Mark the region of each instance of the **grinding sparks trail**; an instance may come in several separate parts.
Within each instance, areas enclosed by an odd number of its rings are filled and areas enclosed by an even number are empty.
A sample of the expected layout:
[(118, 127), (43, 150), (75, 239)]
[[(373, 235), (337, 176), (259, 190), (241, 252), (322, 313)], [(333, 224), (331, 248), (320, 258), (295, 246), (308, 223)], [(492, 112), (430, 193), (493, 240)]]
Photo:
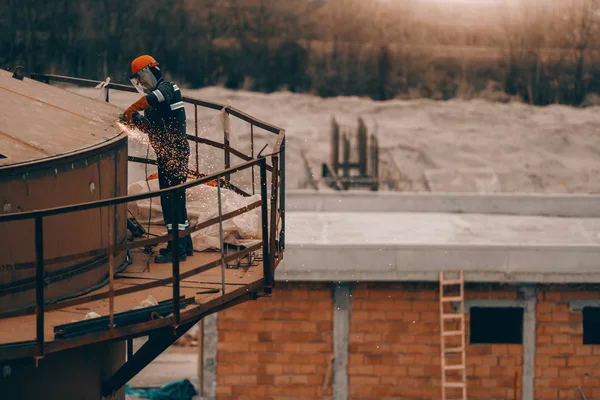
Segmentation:
[(150, 143), (147, 134), (146, 134), (135, 128), (133, 128), (129, 126), (117, 121), (117, 124), (123, 133), (135, 140), (145, 145), (149, 145)]

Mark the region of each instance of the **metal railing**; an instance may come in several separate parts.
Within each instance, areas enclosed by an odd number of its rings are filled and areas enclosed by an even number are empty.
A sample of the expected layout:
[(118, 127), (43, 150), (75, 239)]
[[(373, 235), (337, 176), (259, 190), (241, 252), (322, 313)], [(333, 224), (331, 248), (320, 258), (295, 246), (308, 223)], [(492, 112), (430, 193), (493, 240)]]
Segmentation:
[[(0, 224), (12, 221), (35, 220), (35, 262), (18, 264), (18, 269), (35, 269), (35, 306), (0, 313), (0, 319), (36, 313), (36, 357), (44, 357), (44, 312), (60, 309), (102, 299), (109, 299), (109, 326), (105, 338), (114, 338), (114, 298), (120, 296), (160, 286), (172, 284), (173, 314), (169, 323), (176, 325), (181, 324), (180, 303), (180, 281), (209, 269), (222, 266), (222, 298), (225, 299), (225, 266), (227, 262), (244, 257), (262, 248), (264, 291), (269, 293), (274, 283), (274, 269), (281, 259), (285, 243), (285, 134), (284, 130), (254, 118), (232, 107), (191, 98), (184, 96), (183, 101), (195, 105), (195, 135), (188, 135), (188, 139), (196, 143), (196, 154), (200, 143), (224, 150), (226, 168), (220, 172), (165, 189), (147, 193), (112, 198), (85, 203), (33, 211), (0, 215)], [(184, 197), (187, 189), (216, 180), (217, 184), (218, 217), (201, 222), (182, 231), (173, 230), (173, 233), (123, 244), (115, 244), (114, 234), (109, 235), (109, 247), (44, 260), (44, 236), (43, 229), (44, 219), (51, 216), (106, 207), (113, 211), (119, 205), (171, 194), (171, 207), (175, 211)], [(128, 250), (171, 241), (174, 249), (183, 236), (219, 223), (221, 251), (220, 259), (216, 260), (181, 273), (179, 259), (174, 257), (172, 263), (172, 273), (170, 277), (118, 289), (114, 289), (114, 255)], [(109, 257), (109, 288), (107, 292), (96, 293), (50, 303), (45, 300), (44, 292), (45, 280), (45, 266), (100, 255)], [(197, 106), (223, 111), (251, 124), (251, 154), (247, 155), (231, 147), (225, 131), (223, 144), (198, 137)], [(222, 178), (227, 178), (241, 170), (260, 168), (260, 200), (223, 215), (221, 200)], [(222, 222), (259, 207), (261, 208), (262, 228), (260, 243), (227, 255), (224, 250)], [(254, 157), (254, 126), (279, 135), (273, 152), (264, 156)], [(95, 86), (102, 82), (54, 75), (32, 75), (32, 78), (48, 83), (55, 81), (82, 85)], [(105, 100), (109, 101), (109, 89), (135, 92), (134, 87), (110, 83), (105, 86), (106, 93)], [(231, 167), (230, 153), (245, 161), (238, 165)], [(178, 226), (178, 213), (173, 211), (173, 226)], [(154, 160), (142, 160), (130, 157), (130, 161), (154, 163)], [(268, 172), (271, 172), (271, 184), (268, 188)], [(254, 193), (254, 173), (252, 173), (252, 185)], [(266, 162), (270, 156), (271, 166)], [(249, 195), (238, 189), (238, 193)], [(164, 326), (164, 321), (159, 325)]]

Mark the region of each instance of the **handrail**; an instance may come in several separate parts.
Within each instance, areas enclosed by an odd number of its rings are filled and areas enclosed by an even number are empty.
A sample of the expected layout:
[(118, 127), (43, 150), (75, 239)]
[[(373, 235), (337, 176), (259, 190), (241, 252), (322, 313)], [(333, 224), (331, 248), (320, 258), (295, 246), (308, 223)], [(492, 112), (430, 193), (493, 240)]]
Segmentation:
[[(197, 99), (191, 97), (183, 96), (182, 100), (189, 103), (216, 110), (224, 110), (230, 114), (247, 122), (273, 133), (279, 134), (285, 131), (283, 129), (255, 118), (231, 106), (214, 102)], [(31, 78), (36, 80), (49, 82), (51, 80), (66, 83), (71, 83), (90, 86), (96, 86), (104, 82), (92, 80), (87, 79), (70, 77), (51, 74), (31, 74)], [(133, 86), (113, 83), (109, 83), (103, 88), (132, 92), (138, 92)]]
[(67, 213), (76, 211), (80, 211), (120, 204), (152, 198), (171, 193), (179, 190), (191, 188), (220, 178), (226, 175), (241, 171), (261, 163), (262, 158), (249, 161), (236, 166), (193, 181), (188, 182), (175, 186), (147, 193), (123, 196), (83, 203), (40, 210), (0, 215), (0, 223), (4, 222), (29, 219)]

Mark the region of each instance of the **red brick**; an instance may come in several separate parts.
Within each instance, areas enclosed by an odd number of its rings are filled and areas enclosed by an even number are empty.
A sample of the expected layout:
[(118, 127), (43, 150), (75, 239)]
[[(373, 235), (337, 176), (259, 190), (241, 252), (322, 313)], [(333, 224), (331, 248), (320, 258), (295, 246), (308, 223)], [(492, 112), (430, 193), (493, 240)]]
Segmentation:
[(565, 367), (566, 365), (566, 358), (564, 358), (552, 357), (550, 360), (549, 366), (556, 367)]
[(352, 375), (349, 380), (349, 384), (352, 385), (370, 385), (368, 386), (376, 385), (380, 383), (380, 378), (376, 376), (354, 375)]

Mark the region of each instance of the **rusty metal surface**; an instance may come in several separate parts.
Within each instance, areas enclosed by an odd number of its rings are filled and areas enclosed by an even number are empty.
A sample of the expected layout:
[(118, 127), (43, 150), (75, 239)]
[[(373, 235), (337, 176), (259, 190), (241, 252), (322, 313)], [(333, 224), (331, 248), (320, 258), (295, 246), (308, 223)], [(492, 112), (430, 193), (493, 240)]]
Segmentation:
[(78, 95), (60, 88), (48, 85), (26, 78), (22, 81), (14, 79), (9, 72), (0, 71), (0, 108), (2, 112), (0, 116), (0, 152), (7, 158), (0, 158), (0, 171), (11, 165), (66, 154), (95, 146), (120, 135), (120, 131), (115, 123), (121, 110), (117, 107)]
[[(35, 164), (29, 167), (30, 174), (23, 176), (15, 176), (0, 182), (0, 198), (4, 213), (34, 210), (104, 199), (127, 194), (127, 158), (126, 141), (122, 140), (120, 146), (98, 156), (86, 158), (84, 153), (78, 162), (37, 169)], [(14, 264), (35, 261), (33, 220), (7, 222), (0, 224), (0, 235), (4, 248), (0, 255), (0, 312), (33, 304), (36, 293), (30, 285), (34, 283), (35, 269), (15, 269)], [(50, 259), (66, 254), (75, 254), (108, 246), (109, 220), (107, 207), (66, 214), (50, 216), (44, 219), (44, 258)], [(60, 298), (72, 293), (77, 293), (104, 280), (107, 273), (105, 269), (106, 261), (91, 256), (74, 262), (65, 261), (46, 266), (46, 276), (56, 278), (46, 287), (46, 299)], [(126, 236), (126, 207), (117, 205), (117, 216), (109, 221), (117, 221), (117, 242), (122, 243)], [(121, 252), (114, 261), (119, 265), (124, 262), (125, 254)], [(56, 173), (55, 168), (61, 171)]]
[[(67, 91), (31, 80), (18, 81), (5, 71), (0, 71), (0, 107), (3, 111), (0, 117), (0, 151), (6, 158), (0, 158), (0, 215), (55, 207), (127, 195), (127, 141), (114, 124), (119, 111), (116, 107), (89, 99)], [(35, 304), (35, 269), (15, 269), (14, 264), (35, 261), (33, 220), (7, 222), (0, 224), (0, 236), (3, 248), (0, 254), (0, 312)], [(67, 254), (79, 253), (107, 246), (109, 221), (107, 208), (47, 217), (44, 221), (44, 258), (52, 258)], [(74, 262), (59, 262), (45, 267), (46, 282), (45, 295), (46, 300), (61, 298), (84, 290), (104, 280), (106, 259), (90, 256)], [(117, 215), (111, 222), (117, 221), (116, 236), (118, 243), (124, 242), (126, 235), (126, 210), (124, 205), (117, 207)], [(125, 259), (125, 252), (116, 256), (115, 263), (122, 264)]]

